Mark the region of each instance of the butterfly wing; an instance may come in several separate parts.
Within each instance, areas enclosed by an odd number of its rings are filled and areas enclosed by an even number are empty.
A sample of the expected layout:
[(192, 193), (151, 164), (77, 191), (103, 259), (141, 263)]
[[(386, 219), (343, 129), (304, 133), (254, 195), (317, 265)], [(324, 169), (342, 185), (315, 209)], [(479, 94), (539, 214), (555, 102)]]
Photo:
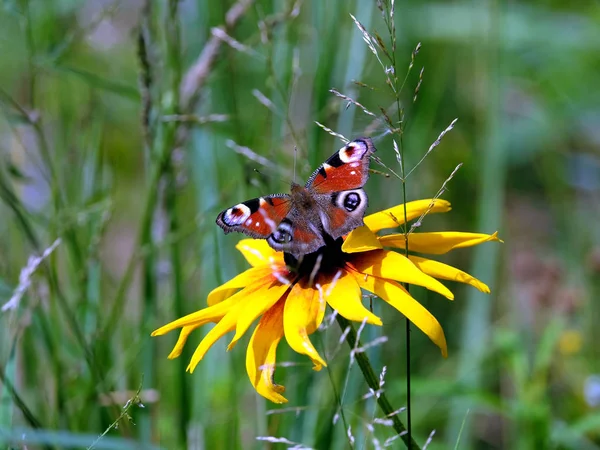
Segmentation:
[(270, 246), (276, 250), (285, 252), (291, 254), (297, 258), (301, 255), (312, 253), (325, 245), (321, 223), (318, 215), (317, 204), (313, 202), (314, 206), (309, 208), (304, 208), (293, 186), (292, 191), (292, 208), (288, 215), (282, 220), (277, 229), (268, 239)]
[(370, 138), (360, 138), (348, 144), (333, 155), (313, 173), (305, 187), (312, 192), (319, 207), (319, 213), (324, 230), (335, 240), (364, 224), (363, 219), (368, 203), (366, 192), (362, 188), (368, 179), (370, 157), (376, 150)]
[(315, 195), (315, 200), (319, 206), (319, 210), (321, 222), (326, 233), (334, 239), (336, 239), (347, 234), (354, 229), (364, 225), (363, 219), (368, 205), (368, 198), (366, 192), (362, 189), (355, 189), (327, 194), (321, 194)]
[(227, 233), (235, 231), (243, 233), (254, 238), (265, 239), (273, 249), (290, 253), (296, 257), (316, 250), (325, 244), (320, 230), (311, 223), (306, 221), (301, 211), (293, 205), (292, 196), (285, 194), (277, 194), (248, 200), (221, 212), (215, 222)]
[(292, 195), (280, 194), (265, 196), (243, 202), (221, 212), (215, 222), (227, 233), (234, 231), (241, 232), (254, 238), (266, 239), (270, 246), (276, 250), (289, 253), (296, 257), (313, 252), (325, 245), (325, 233), (336, 239), (363, 224), (363, 218), (367, 205), (367, 197), (362, 187), (367, 181), (370, 156), (375, 150), (370, 138), (362, 138), (351, 142), (332, 156), (312, 174), (304, 188), (297, 185), (292, 185)]
[(241, 232), (253, 238), (268, 239), (272, 234), (276, 232), (281, 223), (289, 213), (291, 208), (291, 199), (289, 195), (285, 194), (276, 194), (253, 199), (243, 202), (223, 211), (217, 216), (216, 223), (223, 229), (226, 234), (234, 231)]
[(369, 176), (368, 172), (371, 154), (376, 151), (370, 138), (361, 138), (349, 143), (333, 155), (314, 172), (306, 183), (306, 187), (316, 194), (325, 194), (361, 188), (366, 182)]

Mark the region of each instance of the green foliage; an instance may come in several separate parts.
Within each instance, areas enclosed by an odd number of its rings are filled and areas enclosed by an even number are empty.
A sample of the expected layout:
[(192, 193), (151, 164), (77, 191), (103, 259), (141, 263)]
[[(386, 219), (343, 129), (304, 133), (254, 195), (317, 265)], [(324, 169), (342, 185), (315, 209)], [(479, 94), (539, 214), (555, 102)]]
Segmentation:
[[(425, 218), (422, 230), (500, 231), (506, 244), (453, 252), (442, 260), (468, 271), (492, 287), (490, 296), (451, 282), (457, 300), (452, 303), (419, 289), (410, 290), (443, 324), (450, 348), (446, 361), (420, 331), (411, 331), (412, 435), (422, 447), (433, 430), (437, 430), (428, 448), (516, 448), (599, 449), (600, 412), (583, 393), (591, 375), (600, 373), (599, 335), (600, 173), (600, 91), (596, 88), (600, 58), (599, 17), (596, 4), (396, 1), (394, 21), (386, 23), (386, 9), (371, 1), (249, 1), (233, 18), (233, 2), (195, 1), (86, 2), (71, 0), (7, 0), (0, 4), (0, 306), (12, 299), (30, 256), (39, 256), (56, 243), (30, 276), (30, 285), (13, 308), (0, 312), (0, 445), (9, 448), (210, 448), (265, 448), (259, 437), (283, 438), (313, 448), (349, 448), (348, 426), (356, 448), (375, 448), (396, 434), (389, 425), (366, 426), (382, 416), (356, 366), (351, 364), (334, 325), (311, 338), (330, 366), (316, 374), (305, 359), (281, 345), (276, 379), (284, 379), (290, 404), (279, 407), (256, 395), (245, 373), (245, 339), (227, 354), (221, 341), (210, 351), (192, 375), (185, 372), (192, 351), (208, 327), (193, 334), (180, 359), (166, 360), (176, 337), (150, 338), (152, 329), (205, 306), (206, 293), (246, 267), (232, 235), (224, 236), (213, 222), (218, 212), (231, 204), (269, 192), (287, 191), (291, 178), (303, 179), (342, 143), (314, 123), (318, 122), (348, 137), (373, 136), (386, 173), (401, 173), (389, 128), (400, 130), (405, 173), (409, 173), (455, 117), (459, 122), (406, 180), (407, 200), (432, 197), (459, 163), (463, 164), (442, 196), (453, 204), (453, 212)], [(404, 319), (375, 300), (372, 306), (385, 323), (381, 330), (368, 327), (360, 337), (366, 342), (385, 335), (389, 341), (367, 352), (376, 372), (386, 367), (385, 392), (396, 409), (406, 404), (406, 357)], [(371, 212), (403, 202), (402, 184), (397, 178), (372, 175), (367, 187)], [(397, 98), (390, 94), (387, 55), (396, 62), (403, 89)], [(350, 14), (378, 39), (379, 63)], [(359, 103), (377, 117), (331, 93), (331, 88)]]

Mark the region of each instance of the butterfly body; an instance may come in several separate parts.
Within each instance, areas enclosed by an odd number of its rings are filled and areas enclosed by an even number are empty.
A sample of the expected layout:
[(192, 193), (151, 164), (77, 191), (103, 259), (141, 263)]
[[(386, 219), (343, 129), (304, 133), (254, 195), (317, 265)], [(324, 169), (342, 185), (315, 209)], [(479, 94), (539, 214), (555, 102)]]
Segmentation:
[(370, 138), (362, 138), (351, 142), (333, 155), (311, 175), (305, 186), (292, 183), (290, 194), (275, 194), (248, 200), (219, 213), (216, 222), (226, 233), (237, 231), (255, 238), (265, 239), (274, 250), (287, 252), (297, 258), (315, 251), (324, 246), (328, 237), (335, 240), (362, 225), (368, 199), (363, 187), (367, 180), (370, 157), (375, 150)]

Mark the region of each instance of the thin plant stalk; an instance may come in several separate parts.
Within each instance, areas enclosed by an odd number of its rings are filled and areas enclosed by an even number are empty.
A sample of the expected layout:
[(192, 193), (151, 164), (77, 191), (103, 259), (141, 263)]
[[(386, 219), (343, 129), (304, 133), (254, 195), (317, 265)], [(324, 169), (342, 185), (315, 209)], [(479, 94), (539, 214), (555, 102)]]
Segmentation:
[[(165, 153), (156, 155), (156, 161), (150, 175), (142, 210), (142, 216), (133, 253), (129, 257), (124, 273), (120, 280), (115, 293), (112, 308), (105, 323), (103, 334), (110, 333), (122, 310), (125, 298), (134, 276), (138, 261), (152, 247), (143, 247), (139, 251), (144, 233), (151, 227), (155, 208), (158, 200), (158, 187), (166, 168), (170, 162), (172, 147), (183, 148), (189, 138), (189, 123), (179, 123), (176, 145), (164, 149)], [(198, 107), (201, 92), (219, 56), (222, 41), (213, 36), (206, 44), (197, 60), (182, 78), (180, 89), (180, 109), (182, 114), (186, 114)], [(226, 22), (223, 26), (228, 30), (232, 30), (244, 15), (253, 0), (241, 0), (231, 6), (226, 15)]]
[[(400, 167), (400, 176), (396, 175), (402, 181), (402, 194), (404, 206), (404, 220), (402, 228), (405, 239), (404, 255), (408, 257), (408, 247), (409, 231), (406, 206), (407, 201), (405, 163), (403, 136), (405, 125), (404, 111), (401, 105), (400, 97), (414, 64), (414, 59), (420, 48), (420, 43), (412, 53), (412, 58), (404, 78), (400, 84), (396, 56), (396, 33), (394, 13), (394, 0), (390, 0), (383, 3), (378, 2), (378, 7), (382, 13), (390, 39), (391, 49), (388, 49), (381, 38), (377, 33), (373, 36), (368, 32), (364, 25), (351, 15), (356, 25), (363, 35), (363, 39), (383, 69), (387, 85), (392, 93), (397, 114), (397, 121), (392, 121), (385, 109), (380, 108), (391, 135), (397, 135), (400, 142), (399, 149), (394, 141), (394, 147)], [(411, 373), (411, 345), (410, 341), (411, 329), (410, 319), (406, 318), (406, 342), (407, 406), (407, 442), (412, 442)], [(361, 108), (369, 115), (373, 115), (360, 104), (349, 99), (351, 103)], [(377, 48), (387, 57), (387, 63), (383, 62)], [(408, 293), (410, 287), (407, 283), (401, 283)], [(414, 102), (421, 82), (421, 78), (415, 91)], [(346, 97), (337, 93), (341, 97)]]
[[(389, 128), (392, 134), (398, 134), (400, 142), (398, 155), (400, 167), (400, 173), (402, 185), (403, 209), (404, 218), (402, 228), (403, 233), (405, 237), (405, 244), (404, 253), (407, 258), (409, 254), (409, 231), (406, 204), (407, 206), (407, 196), (405, 166), (405, 149), (403, 137), (405, 124), (404, 111), (401, 106), (400, 95), (409, 74), (413, 66), (412, 61), (409, 66), (402, 85), (399, 84), (398, 70), (396, 59), (396, 34), (394, 19), (394, 3), (386, 2), (386, 23), (392, 46), (391, 52), (386, 52), (390, 61), (393, 74), (393, 86), (389, 84), (395, 98), (398, 126)], [(411, 387), (411, 321), (406, 317), (405, 322), (406, 373), (406, 394), (407, 426), (408, 442), (412, 444), (412, 422)], [(401, 283), (408, 293), (410, 291), (410, 287), (408, 283)], [(415, 51), (412, 56), (414, 62)]]
[[(380, 390), (380, 382), (371, 365), (368, 357), (365, 352), (356, 352), (354, 356), (359, 366), (365, 380), (370, 388), (377, 393), (376, 398), (379, 406), (386, 416), (392, 420), (394, 429), (398, 434), (409, 449), (414, 450), (420, 450), (420, 447), (408, 433), (406, 428), (398, 416), (397, 411), (391, 405), (384, 391)], [(347, 334), (346, 340), (351, 349), (359, 348), (363, 346), (352, 323), (339, 314), (337, 314), (336, 319), (339, 325), (342, 330), (350, 330)]]
[[(178, 18), (178, 0), (171, 0), (169, 3), (166, 33), (167, 45), (167, 64), (171, 75), (170, 84), (170, 94), (171, 102), (164, 112), (164, 115), (180, 115), (180, 87), (182, 76), (181, 51), (181, 37), (180, 22)], [(180, 358), (180, 368), (178, 372), (178, 386), (179, 408), (178, 429), (180, 442), (184, 445), (187, 441), (187, 428), (190, 421), (191, 407), (188, 389), (189, 384), (185, 365), (189, 358), (185, 356), (189, 351), (184, 352), (184, 358)], [(177, 315), (183, 317), (186, 312), (185, 307), (186, 303), (183, 290), (183, 267), (181, 259), (180, 239), (172, 239), (170, 246), (170, 258), (172, 270), (172, 277), (173, 299)], [(178, 215), (177, 174), (171, 158), (167, 173), (167, 180), (165, 196), (165, 207), (169, 222), (169, 233), (173, 236), (180, 234), (180, 221)], [(178, 124), (174, 122), (164, 124), (163, 145), (162, 153), (167, 152), (169, 148), (175, 145)]]

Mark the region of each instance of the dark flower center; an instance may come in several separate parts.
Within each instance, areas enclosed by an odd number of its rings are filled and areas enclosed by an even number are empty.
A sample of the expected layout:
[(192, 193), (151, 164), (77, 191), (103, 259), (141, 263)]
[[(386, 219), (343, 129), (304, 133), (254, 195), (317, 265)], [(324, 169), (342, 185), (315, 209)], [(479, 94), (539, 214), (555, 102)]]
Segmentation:
[(344, 266), (347, 256), (342, 250), (343, 239), (341, 237), (335, 240), (328, 235), (324, 235), (325, 239), (326, 245), (314, 252), (297, 258), (288, 253), (284, 253), (284, 260), (289, 270), (296, 273), (301, 276), (307, 276), (318, 273), (333, 273)]

